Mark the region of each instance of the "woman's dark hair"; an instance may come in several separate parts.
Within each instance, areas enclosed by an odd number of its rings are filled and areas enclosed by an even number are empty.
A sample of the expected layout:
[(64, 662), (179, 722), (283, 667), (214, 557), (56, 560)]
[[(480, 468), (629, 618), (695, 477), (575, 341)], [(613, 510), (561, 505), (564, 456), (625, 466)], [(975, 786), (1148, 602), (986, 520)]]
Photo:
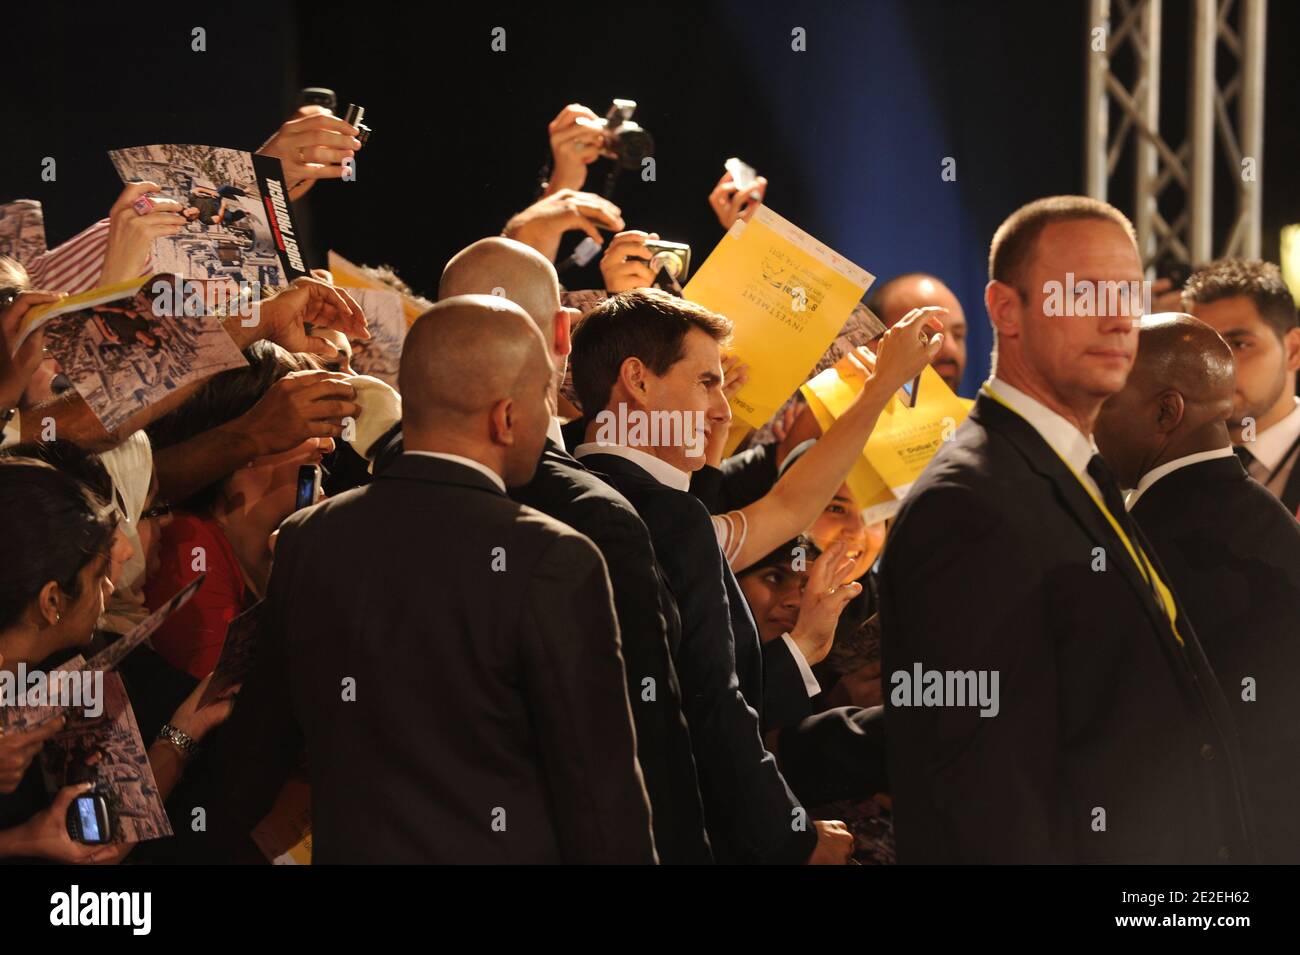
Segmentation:
[(37, 459), (0, 455), (0, 528), (4, 528), (4, 543), (0, 550), (0, 631), (12, 626), (51, 579), (73, 600), (80, 595), (79, 574), (89, 561), (109, 552), (116, 527), (116, 515), (106, 502), (73, 476)]
[(4, 456), (32, 459), (43, 462), (83, 483), (97, 498), (110, 503), (119, 503), (111, 476), (97, 455), (87, 451), (67, 439), (57, 439), (52, 441), (33, 441), (8, 446), (2, 452)]
[[(243, 352), (249, 365), (219, 373), (210, 379), (185, 403), (147, 427), (147, 432), (155, 452), (177, 445), (246, 414), (277, 381), (292, 372), (323, 369), (323, 361), (313, 354), (290, 352), (264, 339), (255, 343)], [(220, 485), (220, 480), (199, 490), (183, 501), (171, 502), (184, 509), (199, 514), (209, 515), (216, 501)]]

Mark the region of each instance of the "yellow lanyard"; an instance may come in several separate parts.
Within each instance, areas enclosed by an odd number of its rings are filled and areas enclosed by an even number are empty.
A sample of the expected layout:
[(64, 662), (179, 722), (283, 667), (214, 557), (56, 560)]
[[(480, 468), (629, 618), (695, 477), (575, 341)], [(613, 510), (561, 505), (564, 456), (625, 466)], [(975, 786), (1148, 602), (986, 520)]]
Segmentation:
[[(1175, 639), (1182, 646), (1184, 642), (1176, 624), (1177, 608), (1171, 592), (1156, 572), (1139, 543), (1132, 541), (1101, 499), (1069, 464), (1056, 448), (1044, 437), (1043, 439), (1075, 478), (1108, 522), (1124, 545), (1140, 574), (1149, 586), (1153, 586), (1165, 615), (1169, 622)], [(987, 382), (981, 387), (984, 393), (1011, 412), (1023, 418), (1010, 404), (992, 390)]]

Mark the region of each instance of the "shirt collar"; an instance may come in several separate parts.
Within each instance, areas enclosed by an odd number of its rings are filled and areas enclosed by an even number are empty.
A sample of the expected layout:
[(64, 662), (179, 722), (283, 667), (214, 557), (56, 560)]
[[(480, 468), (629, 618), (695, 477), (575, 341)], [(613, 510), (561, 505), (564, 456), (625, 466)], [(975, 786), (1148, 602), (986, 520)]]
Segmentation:
[(1295, 406), (1289, 414), (1272, 426), (1257, 434), (1256, 439), (1244, 445), (1254, 458), (1260, 462), (1270, 473), (1274, 471), (1281, 465), (1285, 455), (1300, 434), (1300, 397), (1297, 397)]
[(552, 416), (549, 421), (547, 433), (548, 438), (559, 447), (560, 450), (567, 452), (567, 450), (562, 429), (562, 421), (557, 417)]
[(406, 450), (405, 454), (422, 455), (442, 459), (472, 468), (490, 479), (495, 486), (504, 494), (506, 490), (505, 483), (501, 476), (486, 465), (478, 461), (458, 455), (448, 453), (417, 450)]
[(1233, 448), (1229, 446), (1208, 451), (1198, 452), (1175, 459), (1151, 470), (1142, 476), (1137, 486), (1129, 495), (1126, 501), (1127, 509), (1132, 510), (1141, 495), (1160, 479), (1182, 468), (1205, 461), (1234, 456)]
[(623, 458), (637, 465), (646, 471), (661, 484), (680, 491), (688, 491), (692, 475), (664, 461), (639, 449), (617, 444), (605, 444), (597, 442), (588, 442), (578, 445), (573, 452), (574, 456), (580, 459), (585, 456), (595, 454), (609, 454)]
[(1063, 459), (1077, 475), (1086, 475), (1089, 461), (1098, 452), (1094, 439), (1086, 436), (1072, 423), (1040, 402), (995, 376), (986, 381), (986, 386), (1015, 411), (1020, 414)]

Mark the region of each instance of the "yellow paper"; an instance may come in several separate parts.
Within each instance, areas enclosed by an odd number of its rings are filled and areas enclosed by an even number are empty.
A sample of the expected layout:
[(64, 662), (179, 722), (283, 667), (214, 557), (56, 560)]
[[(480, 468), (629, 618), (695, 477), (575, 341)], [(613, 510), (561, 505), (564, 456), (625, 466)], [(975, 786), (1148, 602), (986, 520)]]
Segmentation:
[(738, 221), (716, 247), (683, 290), (685, 298), (729, 318), (735, 326), (730, 351), (749, 367), (749, 380), (731, 400), (734, 416), (754, 427), (762, 427), (803, 382), (841, 329), (875, 277), (830, 249), (763, 205), (749, 222)]
[[(329, 270), (336, 286), (347, 288), (357, 288), (391, 292), (397, 291), (383, 282), (368, 277), (360, 268), (331, 249), (327, 256)], [(413, 324), (426, 310), (423, 305), (410, 296), (402, 294), (401, 298), (407, 326)]]
[[(966, 416), (972, 403), (955, 395), (931, 367), (922, 371), (917, 407), (909, 408), (897, 396), (893, 397), (882, 412), (848, 481), (868, 523), (886, 519), (893, 514), (912, 485), (945, 441), (949, 439)], [(861, 374), (846, 358), (810, 381), (801, 389), (824, 433), (855, 399), (865, 382)]]
[[(898, 500), (864, 456), (859, 456), (847, 476), (846, 482), (867, 522), (872, 523), (887, 519), (898, 508)], [(849, 393), (846, 401), (845, 389), (834, 368), (830, 368), (804, 385), (801, 391), (823, 433), (827, 431), (836, 419), (847, 407), (856, 391)], [(834, 407), (833, 412), (822, 398), (823, 394)]]
[(883, 410), (864, 451), (866, 457), (900, 501), (945, 442), (950, 439), (970, 411), (965, 403), (951, 391), (935, 371), (927, 365), (921, 376), (918, 402), (915, 408), (909, 408), (895, 396)]

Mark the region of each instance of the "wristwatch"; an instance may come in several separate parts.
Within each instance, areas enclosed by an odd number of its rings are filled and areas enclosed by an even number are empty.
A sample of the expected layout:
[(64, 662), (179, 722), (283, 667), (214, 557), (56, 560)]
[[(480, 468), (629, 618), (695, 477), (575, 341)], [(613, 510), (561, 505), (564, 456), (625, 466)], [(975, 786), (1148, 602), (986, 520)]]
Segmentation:
[(192, 737), (176, 728), (169, 723), (164, 723), (157, 736), (157, 741), (170, 743), (182, 752), (184, 756), (191, 757), (198, 751), (199, 745)]

